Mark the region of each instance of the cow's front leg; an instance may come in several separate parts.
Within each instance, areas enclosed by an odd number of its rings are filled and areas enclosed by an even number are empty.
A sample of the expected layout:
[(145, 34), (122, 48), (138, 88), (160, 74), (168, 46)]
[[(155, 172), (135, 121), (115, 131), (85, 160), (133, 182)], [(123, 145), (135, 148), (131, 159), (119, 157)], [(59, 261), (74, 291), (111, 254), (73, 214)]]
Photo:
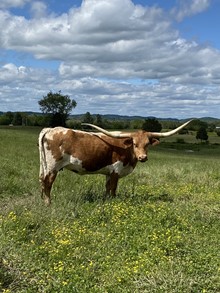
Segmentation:
[(106, 176), (106, 197), (112, 196), (113, 197), (117, 196), (116, 195), (116, 191), (119, 177), (117, 173), (114, 172), (112, 173), (111, 174)]

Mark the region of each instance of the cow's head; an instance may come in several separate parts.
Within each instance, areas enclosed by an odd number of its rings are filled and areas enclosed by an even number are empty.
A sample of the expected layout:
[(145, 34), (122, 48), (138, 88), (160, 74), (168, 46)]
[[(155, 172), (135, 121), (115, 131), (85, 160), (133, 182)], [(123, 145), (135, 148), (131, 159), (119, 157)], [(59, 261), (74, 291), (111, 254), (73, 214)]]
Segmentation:
[(83, 125), (87, 125), (92, 127), (105, 134), (108, 136), (115, 138), (127, 138), (127, 143), (133, 145), (133, 149), (135, 156), (138, 161), (143, 162), (147, 161), (148, 157), (147, 158), (148, 150), (148, 146), (151, 145), (155, 146), (155, 145), (159, 144), (159, 142), (158, 138), (162, 138), (171, 136), (175, 134), (189, 124), (192, 120), (190, 120), (177, 128), (173, 130), (166, 132), (161, 133), (153, 132), (147, 132), (142, 130), (135, 132), (122, 133), (120, 132), (110, 132), (95, 125), (86, 123), (82, 123)]
[(132, 133), (130, 133), (130, 136), (132, 140), (133, 149), (136, 159), (141, 162), (146, 162), (148, 159), (148, 146), (150, 145), (154, 145), (152, 146), (159, 144), (159, 140), (151, 136), (151, 134), (145, 131), (141, 131), (143, 130)]

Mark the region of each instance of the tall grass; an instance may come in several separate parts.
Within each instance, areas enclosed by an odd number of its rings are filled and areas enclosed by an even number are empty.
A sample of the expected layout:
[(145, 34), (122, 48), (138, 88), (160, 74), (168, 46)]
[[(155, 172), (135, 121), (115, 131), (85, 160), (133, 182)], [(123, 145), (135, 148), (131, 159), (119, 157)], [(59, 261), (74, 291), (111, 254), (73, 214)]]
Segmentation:
[[(220, 292), (219, 214), (220, 184), (220, 172), (219, 167), (220, 145), (210, 146), (188, 145), (181, 148), (164, 144), (149, 151), (149, 162), (138, 165), (134, 173), (120, 180), (118, 188), (118, 197), (103, 201), (103, 197), (105, 178), (100, 175), (79, 176), (63, 170), (55, 181), (51, 208), (45, 207), (40, 197), (38, 178), (39, 164), (38, 160), (37, 137), (40, 129), (0, 129), (1, 170), (0, 187), (0, 291), (5, 293), (40, 292), (127, 292), (167, 292), (171, 293), (182, 292)], [(194, 148), (194, 152), (187, 151)]]

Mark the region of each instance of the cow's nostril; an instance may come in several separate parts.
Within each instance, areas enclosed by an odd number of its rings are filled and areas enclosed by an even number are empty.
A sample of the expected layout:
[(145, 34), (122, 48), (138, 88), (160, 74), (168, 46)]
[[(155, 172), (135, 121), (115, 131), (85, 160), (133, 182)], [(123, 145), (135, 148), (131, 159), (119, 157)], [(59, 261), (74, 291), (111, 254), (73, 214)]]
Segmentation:
[(148, 160), (147, 155), (141, 155), (143, 156), (139, 156), (139, 160), (140, 162), (144, 162)]

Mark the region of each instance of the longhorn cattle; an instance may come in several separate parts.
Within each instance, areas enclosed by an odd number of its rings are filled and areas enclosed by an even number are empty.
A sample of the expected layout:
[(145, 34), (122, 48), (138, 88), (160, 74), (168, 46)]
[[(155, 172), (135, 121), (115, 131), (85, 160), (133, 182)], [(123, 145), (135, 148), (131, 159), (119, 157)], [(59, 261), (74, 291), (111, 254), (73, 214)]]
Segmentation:
[(51, 199), (50, 193), (53, 183), (59, 171), (65, 168), (81, 175), (86, 174), (102, 174), (106, 176), (106, 196), (110, 195), (115, 197), (118, 179), (131, 173), (134, 169), (138, 161), (143, 162), (147, 161), (148, 149), (149, 145), (155, 145), (159, 143), (158, 138), (168, 137), (173, 135), (189, 124), (191, 120), (176, 128), (176, 129), (167, 132), (161, 133), (141, 131), (125, 133), (117, 132), (110, 132), (92, 124), (84, 124), (94, 128), (100, 132), (89, 132), (77, 130), (73, 130), (61, 127), (50, 128), (46, 128), (41, 131), (39, 135), (40, 172), (39, 177), (41, 185), (42, 195), (45, 201), (46, 205), (50, 205)]

